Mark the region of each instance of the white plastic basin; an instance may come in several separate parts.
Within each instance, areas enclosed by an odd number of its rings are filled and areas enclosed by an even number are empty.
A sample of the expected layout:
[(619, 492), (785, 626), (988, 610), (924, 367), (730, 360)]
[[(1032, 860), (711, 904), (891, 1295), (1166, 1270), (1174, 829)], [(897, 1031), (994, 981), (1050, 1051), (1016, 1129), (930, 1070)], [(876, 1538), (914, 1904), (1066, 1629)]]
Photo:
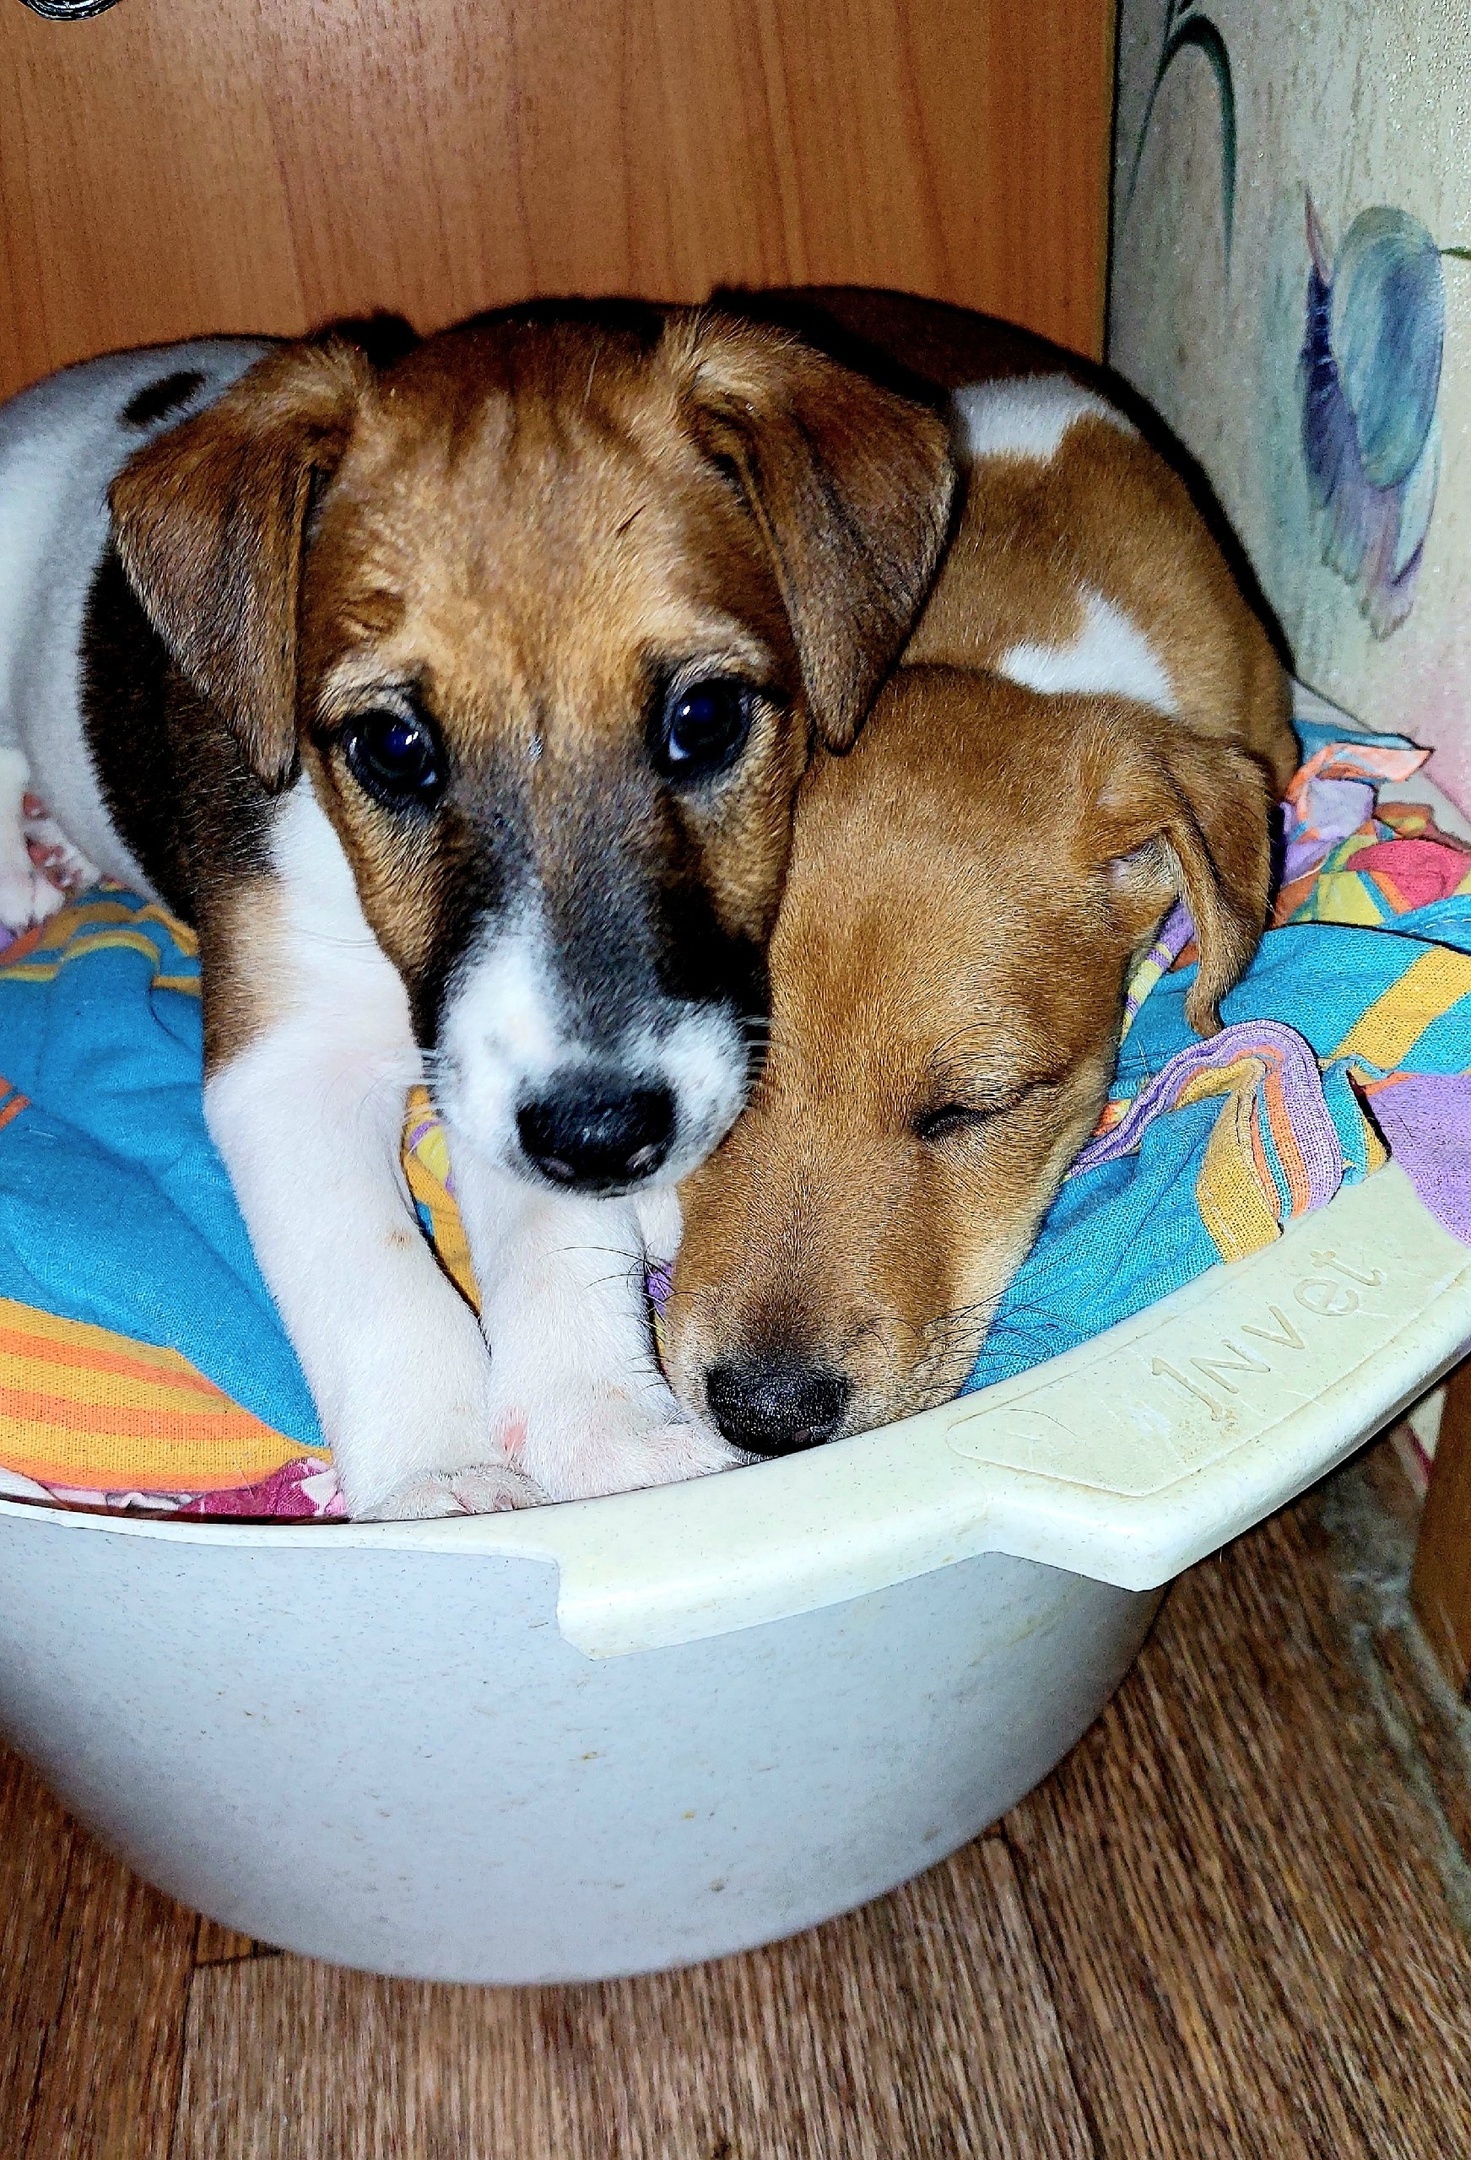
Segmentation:
[(1436, 1226), (1393, 1165), (1246, 1262), (1212, 1273), (1135, 1320), (1016, 1380), (893, 1427), (788, 1460), (672, 1488), (488, 1519), (401, 1525), (250, 1526), (100, 1517), (0, 1500), (0, 1724), (82, 1819), (152, 1882), (233, 1927), (297, 1951), (390, 1973), (505, 1983), (609, 1976), (697, 1960), (770, 1940), (853, 1906), (922, 1870), (976, 1834), (1046, 1774), (1098, 1713), (1134, 1656), (1167, 1580), (1307, 1486), (1420, 1393), (1471, 1344), (1471, 1254)]

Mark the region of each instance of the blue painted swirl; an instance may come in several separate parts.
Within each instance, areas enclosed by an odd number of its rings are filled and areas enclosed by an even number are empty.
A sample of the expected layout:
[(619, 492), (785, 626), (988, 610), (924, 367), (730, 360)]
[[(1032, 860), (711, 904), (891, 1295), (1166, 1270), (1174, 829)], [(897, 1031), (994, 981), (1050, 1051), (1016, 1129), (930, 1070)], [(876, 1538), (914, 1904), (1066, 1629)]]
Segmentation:
[(1406, 211), (1375, 205), (1355, 218), (1333, 262), (1311, 199), (1306, 214), (1310, 255), (1305, 334), (1299, 364), (1304, 457), (1326, 564), (1354, 588), (1374, 635), (1385, 638), (1410, 612), (1440, 474), (1440, 431), (1437, 409), (1445, 333), (1445, 300), (1439, 248), (1427, 230)]

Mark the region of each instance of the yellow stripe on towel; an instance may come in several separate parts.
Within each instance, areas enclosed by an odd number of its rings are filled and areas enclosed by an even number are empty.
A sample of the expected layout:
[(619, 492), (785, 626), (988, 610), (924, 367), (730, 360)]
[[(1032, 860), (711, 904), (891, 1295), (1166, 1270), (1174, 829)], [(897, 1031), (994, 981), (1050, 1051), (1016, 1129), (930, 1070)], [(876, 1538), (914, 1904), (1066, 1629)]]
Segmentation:
[(1365, 887), (1363, 874), (1350, 871), (1320, 873), (1311, 897), (1312, 919), (1354, 927), (1380, 928), (1384, 920), (1385, 908), (1377, 904)]
[(179, 1353), (131, 1340), (94, 1325), (49, 1316), (10, 1299), (0, 1299), (0, 1464), (40, 1484), (89, 1490), (182, 1493), (227, 1491), (258, 1484), (291, 1460), (329, 1461), (328, 1453), (288, 1439), (230, 1400)]
[(114, 949), (133, 949), (154, 963), (155, 983), (166, 980), (170, 987), (184, 989), (188, 994), (199, 995), (198, 979), (174, 976), (164, 978), (157, 972), (163, 967), (164, 951), (158, 940), (131, 928), (120, 926), (83, 934), (79, 931), (64, 948), (43, 958), (39, 954), (7, 965), (0, 972), (0, 981), (25, 982), (53, 982), (63, 968), (95, 952)]
[(447, 1136), (426, 1088), (415, 1085), (408, 1093), (402, 1151), (402, 1164), (411, 1195), (430, 1217), (433, 1247), (442, 1267), (466, 1300), (478, 1314), (480, 1301), (470, 1250), (458, 1207), (451, 1190), (451, 1168)]
[(1388, 1072), (1401, 1065), (1422, 1033), (1471, 991), (1471, 955), (1443, 947), (1431, 948), (1369, 1006), (1335, 1050), (1333, 1057), (1359, 1057)]
[(1276, 1184), (1262, 1155), (1255, 1114), (1256, 1092), (1263, 1073), (1262, 1059), (1247, 1056), (1234, 1061), (1228, 1068), (1198, 1074), (1180, 1091), (1179, 1104), (1221, 1094), (1227, 1096), (1211, 1130), (1197, 1179), (1195, 1198), (1203, 1222), (1224, 1261), (1242, 1259), (1274, 1242), (1281, 1235), (1280, 1206)]
[[(198, 934), (157, 903), (129, 904), (108, 898), (106, 886), (59, 910), (51, 919), (20, 936), (0, 957), (0, 983), (54, 982), (63, 967), (94, 952), (122, 948), (136, 951), (154, 962), (153, 988), (169, 989), (197, 997), (200, 993), (198, 975), (161, 971), (180, 954), (187, 960), (198, 956)], [(164, 941), (171, 941), (174, 951), (166, 954)], [(149, 931), (155, 925), (163, 937)]]

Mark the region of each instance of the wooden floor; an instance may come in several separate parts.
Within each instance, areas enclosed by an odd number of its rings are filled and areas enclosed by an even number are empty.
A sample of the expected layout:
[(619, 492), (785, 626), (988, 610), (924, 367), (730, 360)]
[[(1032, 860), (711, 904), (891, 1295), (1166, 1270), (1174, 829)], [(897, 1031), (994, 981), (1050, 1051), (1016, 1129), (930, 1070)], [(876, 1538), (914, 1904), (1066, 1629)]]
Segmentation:
[(0, 2151), (5, 2160), (803, 2160), (1249, 2160), (1249, 2155), (1421, 2160), (1471, 2153), (1471, 1814), (1464, 1714), (1433, 1685), (1405, 1616), (1406, 1506), (1382, 1451), (1183, 1581), (1115, 1704), (1054, 1776), (989, 1835), (891, 1899), (772, 1950), (671, 1977), (564, 1990), (488, 1991), (375, 1981), (262, 1950), (191, 1917), (131, 1878), (68, 1822), (20, 1764), (0, 1758)]

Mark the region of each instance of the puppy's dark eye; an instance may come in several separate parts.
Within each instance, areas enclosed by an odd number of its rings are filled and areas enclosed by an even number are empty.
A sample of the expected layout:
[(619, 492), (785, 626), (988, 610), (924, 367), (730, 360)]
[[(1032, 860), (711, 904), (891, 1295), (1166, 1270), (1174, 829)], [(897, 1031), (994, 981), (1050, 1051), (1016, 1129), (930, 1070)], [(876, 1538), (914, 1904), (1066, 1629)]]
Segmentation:
[(918, 1138), (926, 1142), (937, 1142), (960, 1132), (975, 1128), (988, 1121), (995, 1113), (959, 1103), (945, 1104), (916, 1116), (913, 1122), (913, 1130)]
[(434, 732), (420, 717), (382, 708), (352, 718), (342, 732), (342, 749), (350, 770), (363, 789), (388, 809), (429, 808), (444, 790), (443, 761)]
[(747, 684), (734, 678), (713, 678), (670, 692), (663, 701), (653, 733), (653, 761), (664, 776), (676, 782), (700, 780), (722, 772), (735, 762), (749, 735), (754, 715), (756, 692)]

